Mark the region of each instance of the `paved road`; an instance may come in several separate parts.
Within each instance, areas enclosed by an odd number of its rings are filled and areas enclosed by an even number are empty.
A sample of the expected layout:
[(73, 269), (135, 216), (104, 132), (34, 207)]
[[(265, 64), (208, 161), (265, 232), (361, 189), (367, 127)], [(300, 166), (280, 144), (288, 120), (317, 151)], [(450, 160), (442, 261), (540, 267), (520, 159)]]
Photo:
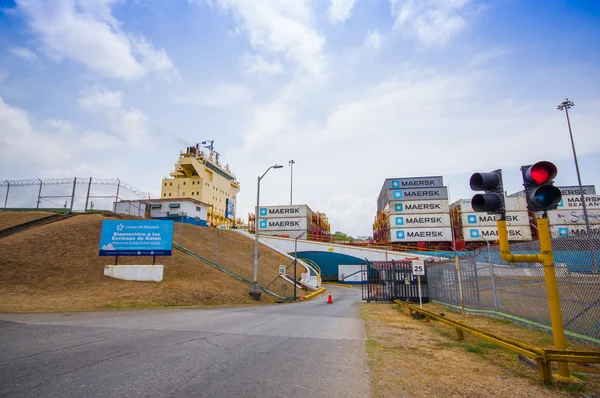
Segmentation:
[(43, 314), (0, 314), (0, 396), (158, 396), (255, 397), (365, 397), (371, 395), (370, 380), (364, 347), (365, 333), (359, 310), (360, 290), (332, 287), (335, 304), (326, 304), (325, 294), (305, 303), (267, 306), (218, 309), (172, 309)]

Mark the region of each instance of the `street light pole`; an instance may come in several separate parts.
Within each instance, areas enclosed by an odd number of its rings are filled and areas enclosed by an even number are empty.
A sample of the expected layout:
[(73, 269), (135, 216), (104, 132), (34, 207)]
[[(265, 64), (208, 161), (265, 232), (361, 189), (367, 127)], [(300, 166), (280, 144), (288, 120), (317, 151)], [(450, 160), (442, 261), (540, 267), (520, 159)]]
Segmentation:
[(576, 170), (580, 192), (580, 194), (586, 227), (587, 234), (591, 233), (590, 232), (590, 228), (587, 210), (587, 206), (585, 200), (583, 188), (581, 180), (577, 157), (575, 148), (574, 143), (568, 110), (575, 105), (567, 97), (565, 101), (558, 105), (557, 110), (561, 111), (564, 110), (566, 115), (572, 148)]
[(258, 276), (258, 258), (259, 236), (259, 211), (260, 189), (260, 183), (263, 177), (267, 174), (269, 170), (273, 168), (278, 169), (284, 167), (277, 164), (269, 167), (263, 174), (264, 175), (258, 177), (257, 186), (257, 198), (255, 212), (255, 236), (254, 261), (254, 265), (253, 282), (251, 286), (250, 295), (254, 297), (256, 300), (260, 300), (260, 292), (257, 278)]
[(290, 205), (294, 204), (292, 202), (293, 183), (293, 166), (295, 163), (294, 159), (289, 161), (291, 177), (290, 178)]

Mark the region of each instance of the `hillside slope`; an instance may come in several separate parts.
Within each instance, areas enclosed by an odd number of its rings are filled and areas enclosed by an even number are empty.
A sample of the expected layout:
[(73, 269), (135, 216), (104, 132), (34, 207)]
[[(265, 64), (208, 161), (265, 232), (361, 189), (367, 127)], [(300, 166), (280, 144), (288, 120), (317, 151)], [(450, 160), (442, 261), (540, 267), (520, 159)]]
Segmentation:
[(32, 211), (12, 212), (8, 211), (6, 212), (2, 211), (0, 214), (0, 230), (6, 229), (14, 226), (35, 220), (51, 216), (55, 214), (55, 213), (43, 211)]
[[(248, 279), (253, 281), (253, 265), (254, 241), (234, 231), (228, 230), (218, 230), (214, 228), (201, 228), (190, 225), (184, 223), (182, 233), (182, 246), (215, 263), (217, 255), (217, 233), (218, 235), (218, 264)], [(258, 281), (261, 286), (266, 286), (273, 282), (268, 288), (280, 294), (293, 295), (292, 284), (286, 284), (286, 291), (282, 291), (282, 286), (285, 282), (278, 278), (279, 272), (279, 265), (292, 265), (292, 260), (265, 246), (259, 244), (259, 256)], [(179, 243), (179, 232), (180, 224), (175, 224), (174, 243)], [(304, 267), (298, 266), (297, 275), (304, 271)], [(293, 274), (293, 266), (288, 268), (288, 272)]]
[[(78, 215), (78, 216), (18, 233), (0, 240), (0, 312), (27, 311), (57, 311), (156, 306), (256, 304), (248, 295), (249, 285), (176, 250), (171, 257), (157, 257), (157, 263), (165, 266), (163, 282), (132, 282), (105, 277), (102, 272), (105, 265), (114, 263), (114, 257), (98, 257), (98, 247), (102, 221), (111, 218), (98, 214)], [(187, 239), (208, 241), (214, 230), (186, 225), (185, 244)], [(119, 257), (119, 264), (151, 264), (152, 257)], [(262, 303), (273, 303), (275, 298), (264, 293)], [(200, 246), (190, 244), (190, 248), (202, 255)], [(233, 250), (223, 243), (223, 252)]]

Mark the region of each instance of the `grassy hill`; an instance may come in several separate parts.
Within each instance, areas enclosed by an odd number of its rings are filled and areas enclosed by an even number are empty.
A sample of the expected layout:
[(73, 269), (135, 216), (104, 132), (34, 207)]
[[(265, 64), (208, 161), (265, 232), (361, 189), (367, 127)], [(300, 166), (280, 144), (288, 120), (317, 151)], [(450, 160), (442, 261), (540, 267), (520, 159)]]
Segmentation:
[[(103, 276), (104, 265), (114, 264), (114, 257), (98, 257), (98, 248), (102, 221), (111, 218), (101, 214), (85, 214), (34, 228), (0, 239), (0, 312), (29, 311), (61, 311), (98, 309), (197, 305), (223, 305), (256, 304), (248, 294), (249, 285), (177, 250), (169, 257), (157, 257), (157, 263), (165, 266), (163, 281), (159, 283), (124, 281)], [(247, 278), (252, 279), (252, 241), (232, 231), (220, 230), (219, 235), (219, 264)], [(217, 230), (183, 225), (182, 245), (210, 261), (215, 261)], [(259, 283), (265, 286), (278, 275), (278, 264), (289, 264), (290, 260), (265, 247), (261, 247)], [(152, 257), (119, 257), (119, 264), (151, 264)], [(1, 214), (3, 225), (14, 225), (16, 221), (10, 221), (10, 213)], [(263, 293), (262, 303), (274, 303), (274, 297)], [(281, 284), (278, 280), (270, 287), (281, 293)], [(176, 223), (174, 242), (179, 242), (179, 227)]]

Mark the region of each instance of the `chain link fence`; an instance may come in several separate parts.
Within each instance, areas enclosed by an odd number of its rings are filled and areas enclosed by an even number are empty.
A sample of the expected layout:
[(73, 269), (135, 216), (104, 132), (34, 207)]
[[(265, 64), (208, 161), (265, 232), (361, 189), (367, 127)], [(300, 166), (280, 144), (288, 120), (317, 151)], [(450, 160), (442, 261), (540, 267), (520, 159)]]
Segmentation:
[[(500, 259), (499, 246), (484, 247), (478, 252), (464, 253), (453, 259), (435, 259), (429, 262), (427, 268), (431, 299), (450, 304), (460, 305), (462, 299), (466, 308), (495, 311), (511, 315), (541, 324), (551, 326), (545, 283), (544, 268), (540, 263), (520, 263), (510, 264)], [(600, 344), (600, 274), (597, 269), (600, 258), (600, 234), (592, 233), (569, 237), (552, 239), (555, 261), (554, 269), (557, 280), (564, 327), (566, 331), (593, 338)], [(511, 244), (511, 253), (535, 254), (540, 252), (539, 241)]]

